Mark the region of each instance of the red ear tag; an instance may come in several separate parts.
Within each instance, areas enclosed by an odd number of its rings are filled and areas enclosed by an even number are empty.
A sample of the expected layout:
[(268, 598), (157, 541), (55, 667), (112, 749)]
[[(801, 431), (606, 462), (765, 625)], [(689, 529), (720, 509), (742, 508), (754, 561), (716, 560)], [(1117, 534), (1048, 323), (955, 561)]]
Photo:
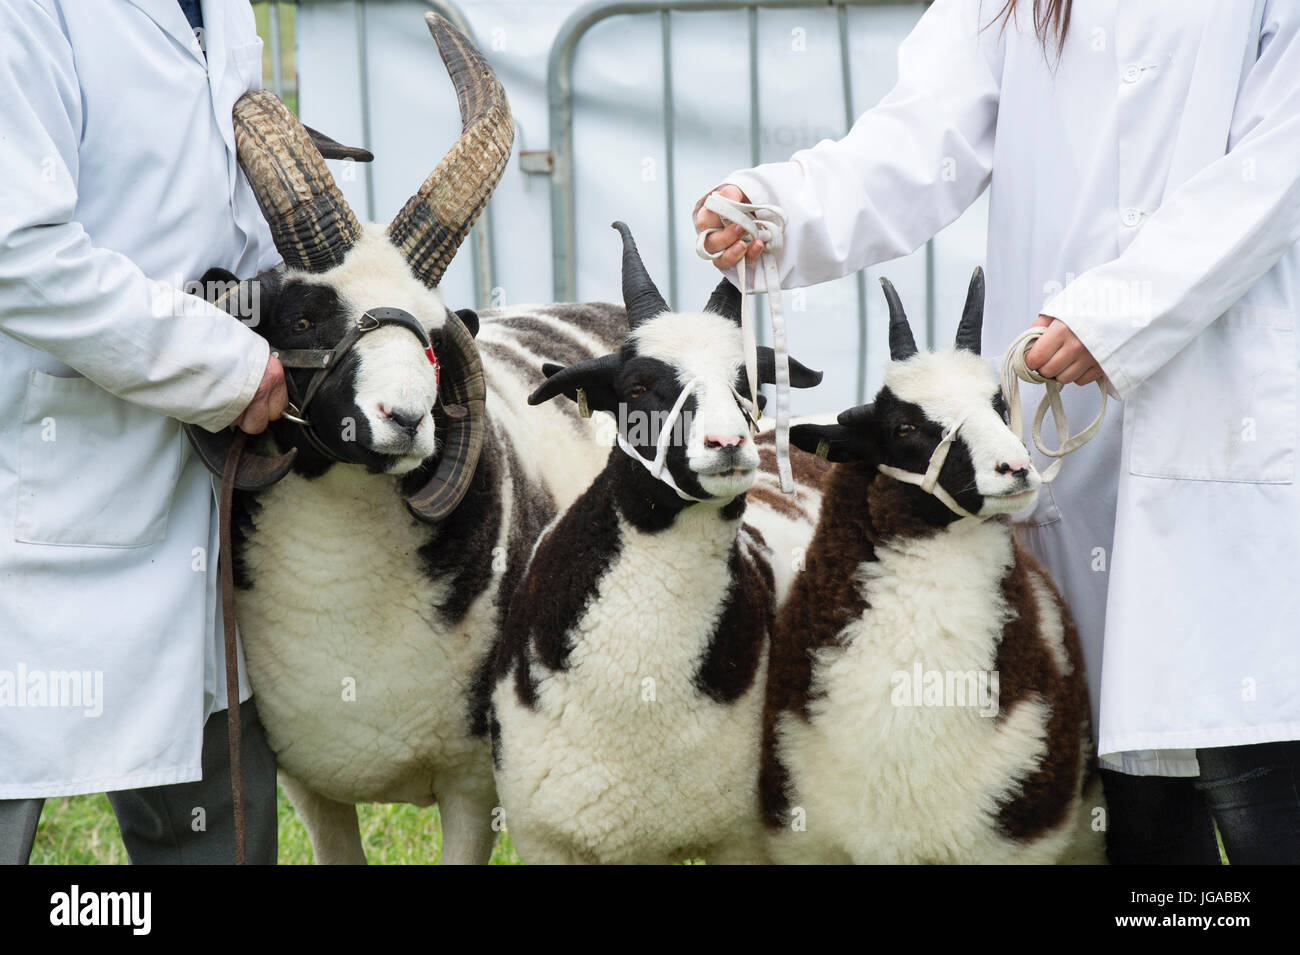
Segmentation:
[(440, 385), (440, 365), (436, 358), (434, 351), (432, 347), (427, 347), (425, 351), (426, 356), (431, 364), (434, 366), (436, 383)]

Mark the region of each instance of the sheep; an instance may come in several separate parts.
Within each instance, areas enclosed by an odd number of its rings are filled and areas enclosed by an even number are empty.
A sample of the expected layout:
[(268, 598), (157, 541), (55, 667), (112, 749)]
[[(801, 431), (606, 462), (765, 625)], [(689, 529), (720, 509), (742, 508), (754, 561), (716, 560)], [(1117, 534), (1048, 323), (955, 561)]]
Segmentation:
[[(592, 423), (561, 406), (520, 414), (544, 358), (577, 363), (614, 348), (624, 325), (623, 310), (611, 304), (450, 312), (437, 282), (498, 178), (511, 149), (512, 127), (503, 91), (480, 54), (444, 20), (427, 18), (456, 87), (465, 123), (461, 137), (388, 229), (357, 223), (302, 126), (270, 93), (249, 94), (235, 109), (239, 154), (286, 264), (256, 278), (257, 329), (285, 363), (296, 419), (274, 422), (248, 471), (284, 478), (236, 500), (236, 610), (251, 682), (286, 791), (307, 827), (318, 863), (365, 862), (355, 807), (359, 802), (404, 802), (441, 807), (443, 862), (487, 863), (493, 847), (496, 799), (486, 727), (475, 725), (482, 682), (510, 592), (542, 527), (599, 473), (605, 456)], [(221, 460), (215, 437), (197, 440), (206, 458)], [(320, 355), (333, 362), (319, 375)]]
[[(984, 292), (982, 271), (975, 270), (953, 350), (919, 354), (898, 296), (886, 280), (892, 361), (873, 403), (840, 413), (837, 424), (794, 426), (791, 443), (835, 461), (823, 484), (823, 507), (805, 564), (776, 620), (764, 715), (762, 799), (773, 859), (783, 862), (924, 863), (1052, 862), (1075, 850), (1090, 743), (1087, 694), (1079, 640), (1068, 610), (1050, 578), (1014, 539), (1009, 516), (1034, 504), (1041, 481), (1019, 437), (1007, 427), (1002, 396), (979, 352)], [(925, 472), (938, 477), (930, 493)]]
[[(595, 480), (543, 533), (509, 608), (493, 673), (492, 732), (498, 791), (513, 842), (525, 862), (672, 863), (700, 855), (717, 862), (757, 862), (765, 860), (756, 786), (768, 637), (779, 593), (790, 584), (787, 555), (811, 535), (811, 515), (776, 502), (772, 460), (761, 461), (740, 396), (745, 393), (737, 290), (724, 279), (702, 313), (671, 313), (643, 268), (627, 226), (615, 222), (624, 242), (623, 287), (630, 333), (618, 352), (561, 369), (548, 364), (549, 378), (528, 400), (536, 405), (562, 394), (619, 419), (618, 445)], [(815, 509), (815, 481), (823, 469), (814, 457), (800, 454), (804, 493), (798, 507)], [(767, 506), (746, 510), (746, 493), (754, 483), (764, 462)], [(797, 388), (815, 385), (822, 376), (791, 361), (791, 381)], [(759, 380), (773, 381), (773, 354), (760, 348)]]

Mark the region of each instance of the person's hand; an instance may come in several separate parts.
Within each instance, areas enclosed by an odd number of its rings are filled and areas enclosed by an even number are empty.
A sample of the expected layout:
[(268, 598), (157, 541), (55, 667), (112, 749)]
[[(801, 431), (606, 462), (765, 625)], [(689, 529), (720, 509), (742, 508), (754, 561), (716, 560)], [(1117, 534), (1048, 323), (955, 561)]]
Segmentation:
[[(712, 233), (705, 239), (704, 248), (710, 253), (727, 250), (712, 262), (720, 270), (725, 271), (734, 266), (744, 257), (749, 265), (755, 266), (764, 245), (759, 239), (747, 244), (744, 238), (745, 232), (741, 226), (733, 223), (720, 231)], [(695, 225), (697, 233), (707, 229), (721, 228), (723, 222), (718, 215), (704, 207), (702, 199), (696, 212)], [(714, 191), (734, 201), (748, 203), (748, 199), (738, 186), (728, 184)]]
[(1103, 370), (1088, 350), (1063, 321), (1040, 314), (1031, 327), (1043, 327), (1048, 330), (1032, 345), (1026, 356), (1026, 366), (1046, 378), (1053, 379), (1062, 384), (1075, 383), (1081, 386), (1089, 384), (1101, 377)]
[(249, 434), (259, 434), (266, 430), (270, 421), (280, 418), (286, 409), (288, 402), (288, 396), (284, 378), (284, 369), (277, 357), (270, 356), (261, 381), (250, 403), (234, 423), (239, 428)]

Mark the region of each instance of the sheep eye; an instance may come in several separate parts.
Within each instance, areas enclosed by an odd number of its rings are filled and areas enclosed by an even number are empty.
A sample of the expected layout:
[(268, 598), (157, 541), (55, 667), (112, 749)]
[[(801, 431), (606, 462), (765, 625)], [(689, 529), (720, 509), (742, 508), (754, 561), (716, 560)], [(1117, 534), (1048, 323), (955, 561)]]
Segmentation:
[(896, 436), (901, 438), (911, 434), (917, 430), (915, 425), (908, 424), (901, 424), (896, 427), (895, 432)]
[(628, 397), (632, 399), (636, 399), (641, 397), (646, 393), (647, 389), (643, 384), (638, 383), (633, 385), (629, 388)]
[(298, 333), (305, 332), (311, 328), (311, 321), (305, 318), (300, 318), (293, 323), (291, 327), (291, 331)]

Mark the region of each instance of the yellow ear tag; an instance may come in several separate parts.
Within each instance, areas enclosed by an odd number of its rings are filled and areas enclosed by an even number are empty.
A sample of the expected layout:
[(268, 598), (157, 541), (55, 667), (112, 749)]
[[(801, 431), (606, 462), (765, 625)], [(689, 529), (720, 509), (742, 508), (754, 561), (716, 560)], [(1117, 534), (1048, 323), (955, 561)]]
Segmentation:
[(586, 392), (584, 388), (577, 388), (576, 393), (577, 405), (579, 415), (583, 418), (590, 418), (592, 413), (588, 404)]
[(830, 447), (829, 441), (826, 439), (821, 439), (818, 444), (815, 452), (817, 456), (827, 460), (828, 458)]

